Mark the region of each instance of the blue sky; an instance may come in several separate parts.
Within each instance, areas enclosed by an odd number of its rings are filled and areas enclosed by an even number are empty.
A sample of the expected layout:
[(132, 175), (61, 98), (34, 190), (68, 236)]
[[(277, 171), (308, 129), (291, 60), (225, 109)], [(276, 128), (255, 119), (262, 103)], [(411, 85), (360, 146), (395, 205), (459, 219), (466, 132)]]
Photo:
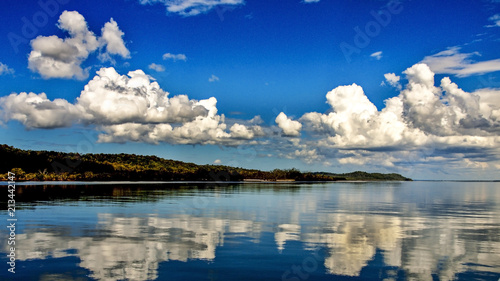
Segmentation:
[(338, 1), (150, 0), (122, 0), (108, 2), (59, 0), (24, 1), (2, 1), (0, 35), (0, 142), (24, 149), (70, 151), (85, 153), (131, 153), (153, 155), (201, 164), (219, 163), (227, 165), (264, 169), (296, 167), (304, 171), (346, 172), (356, 170), (400, 173), (416, 179), (495, 179), (500, 163), (500, 52), (500, 3), (495, 1)]

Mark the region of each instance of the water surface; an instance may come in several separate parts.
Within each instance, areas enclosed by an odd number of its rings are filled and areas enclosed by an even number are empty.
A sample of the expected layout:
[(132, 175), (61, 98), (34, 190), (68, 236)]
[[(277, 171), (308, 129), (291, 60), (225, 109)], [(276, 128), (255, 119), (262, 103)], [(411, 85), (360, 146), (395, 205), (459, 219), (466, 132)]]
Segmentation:
[(421, 280), (500, 280), (500, 183), (482, 182), (378, 182), (374, 183), (269, 184), (241, 183), (223, 184), (189, 183), (38, 185), (17, 185), (16, 274), (7, 273), (7, 239), (0, 240), (1, 280), (124, 280)]

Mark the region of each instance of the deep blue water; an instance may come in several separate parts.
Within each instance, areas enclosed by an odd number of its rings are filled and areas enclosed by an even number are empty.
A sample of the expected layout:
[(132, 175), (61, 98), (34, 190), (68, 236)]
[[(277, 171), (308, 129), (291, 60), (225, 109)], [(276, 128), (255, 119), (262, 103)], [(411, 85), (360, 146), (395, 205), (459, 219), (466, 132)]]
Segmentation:
[[(5, 226), (0, 234), (0, 280), (318, 280), (500, 280), (500, 182), (378, 182), (373, 183), (268, 184), (238, 183), (228, 184), (176, 183), (136, 184), (17, 185), (16, 204), (16, 274), (8, 272), (8, 231)], [(3, 203), (4, 222), (7, 226), (7, 205)]]

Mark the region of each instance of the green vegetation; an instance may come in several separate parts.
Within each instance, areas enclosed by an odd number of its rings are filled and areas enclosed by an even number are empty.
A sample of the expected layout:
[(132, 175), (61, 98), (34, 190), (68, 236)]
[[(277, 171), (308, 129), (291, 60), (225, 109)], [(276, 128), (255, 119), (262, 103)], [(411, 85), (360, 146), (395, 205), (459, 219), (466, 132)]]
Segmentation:
[(351, 181), (353, 180), (360, 181), (411, 181), (411, 179), (402, 176), (402, 175), (394, 173), (387, 174), (379, 173), (369, 173), (361, 171), (356, 171), (354, 172), (341, 174), (329, 173), (318, 173), (325, 176), (340, 177), (344, 178)]
[(5, 174), (0, 174), (0, 178), (6, 182), (8, 171), (15, 173), (17, 181), (97, 181), (116, 180), (139, 181), (177, 181), (181, 180), (192, 181), (239, 181), (246, 180), (279, 181), (283, 180), (300, 181), (325, 181), (348, 180), (410, 180), (397, 174), (374, 174), (362, 172), (357, 172), (346, 174), (320, 173), (301, 172), (296, 169), (264, 171), (231, 167), (219, 165), (199, 165), (172, 160), (163, 159), (155, 156), (146, 156), (130, 154), (84, 154), (43, 151), (22, 150), (6, 145), (0, 145), (0, 171), (5, 171)]

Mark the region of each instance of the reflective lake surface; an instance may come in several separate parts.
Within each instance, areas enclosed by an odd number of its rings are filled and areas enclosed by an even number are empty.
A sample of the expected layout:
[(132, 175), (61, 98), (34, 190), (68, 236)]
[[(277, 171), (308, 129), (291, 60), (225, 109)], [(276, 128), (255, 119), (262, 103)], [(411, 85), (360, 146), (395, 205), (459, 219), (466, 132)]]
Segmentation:
[[(17, 186), (16, 205), (16, 274), (7, 271), (8, 233), (5, 226), (0, 243), (0, 280), (294, 280), (500, 280), (500, 182), (379, 182), (374, 183), (331, 183), (309, 184), (280, 183), (268, 184), (242, 183), (224, 184), (189, 183), (150, 184), (130, 183)], [(6, 214), (6, 200), (0, 200)]]

